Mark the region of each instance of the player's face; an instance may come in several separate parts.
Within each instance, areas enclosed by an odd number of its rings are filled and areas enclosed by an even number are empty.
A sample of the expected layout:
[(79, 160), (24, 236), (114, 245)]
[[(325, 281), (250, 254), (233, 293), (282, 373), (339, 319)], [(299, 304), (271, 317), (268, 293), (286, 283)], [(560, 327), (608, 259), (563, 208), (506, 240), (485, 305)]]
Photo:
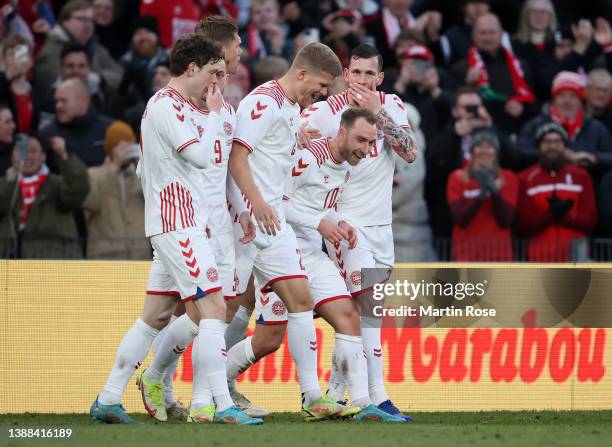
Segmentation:
[(367, 59), (353, 58), (350, 61), (349, 67), (344, 70), (344, 77), (349, 86), (352, 84), (359, 84), (368, 88), (374, 90), (382, 83), (384, 76), (383, 72), (379, 72), (378, 60), (377, 57)]
[(205, 65), (200, 69), (195, 66), (193, 77), (193, 83), (195, 91), (190, 96), (200, 96), (204, 91), (204, 97), (209, 86), (215, 84), (217, 85), (222, 84), (224, 87), (224, 82), (226, 75), (226, 65), (224, 60), (220, 60), (213, 64), (210, 63)]
[(324, 72), (310, 72), (306, 70), (302, 70), (298, 75), (301, 87), (297, 98), (299, 105), (303, 108), (309, 107), (313, 103), (321, 99), (327, 95), (327, 88), (331, 85), (333, 78), (331, 74)]
[(360, 161), (366, 157), (375, 143), (377, 134), (375, 125), (368, 123), (364, 118), (358, 118), (355, 122), (352, 128), (348, 129), (340, 128), (344, 135), (344, 142), (341, 146), (340, 151), (342, 157), (352, 166), (357, 165)]
[(230, 74), (235, 74), (238, 68), (240, 61), (240, 57), (242, 53), (241, 42), (240, 36), (236, 33), (233, 40), (229, 43), (224, 46), (225, 56), (227, 63), (227, 72)]

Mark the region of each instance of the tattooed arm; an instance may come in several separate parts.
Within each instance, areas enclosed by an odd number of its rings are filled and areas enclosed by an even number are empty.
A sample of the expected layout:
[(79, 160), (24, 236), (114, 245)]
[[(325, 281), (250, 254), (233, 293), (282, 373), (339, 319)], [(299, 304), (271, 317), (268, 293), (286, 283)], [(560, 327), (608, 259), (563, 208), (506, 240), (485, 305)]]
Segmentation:
[(417, 158), (418, 152), (415, 135), (412, 129), (402, 127), (396, 124), (387, 111), (383, 108), (381, 108), (377, 115), (377, 127), (383, 132), (385, 144), (388, 144), (401, 158), (410, 163), (414, 161)]

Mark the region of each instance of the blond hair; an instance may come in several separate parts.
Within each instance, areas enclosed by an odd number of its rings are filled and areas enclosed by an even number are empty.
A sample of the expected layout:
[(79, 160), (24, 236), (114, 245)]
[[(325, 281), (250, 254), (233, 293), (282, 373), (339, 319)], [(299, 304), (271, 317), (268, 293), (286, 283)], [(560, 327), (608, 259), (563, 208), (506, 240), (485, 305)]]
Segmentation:
[(326, 45), (319, 43), (312, 43), (303, 47), (296, 55), (291, 66), (291, 69), (308, 69), (308, 70), (324, 72), (329, 74), (334, 78), (342, 74), (342, 66), (336, 54)]

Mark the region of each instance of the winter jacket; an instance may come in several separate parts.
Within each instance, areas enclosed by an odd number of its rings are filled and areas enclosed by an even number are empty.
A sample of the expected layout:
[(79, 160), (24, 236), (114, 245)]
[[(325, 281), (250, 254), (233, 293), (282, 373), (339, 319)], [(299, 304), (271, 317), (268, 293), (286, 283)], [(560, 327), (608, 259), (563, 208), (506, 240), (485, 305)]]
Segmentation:
[[(517, 211), (517, 228), (521, 236), (529, 237), (528, 248), (528, 260), (542, 262), (567, 262), (573, 260), (572, 251), (573, 241), (585, 238), (588, 232), (593, 229), (597, 221), (597, 212), (592, 182), (588, 171), (575, 165), (567, 164), (557, 172), (547, 172), (538, 163), (519, 173), (519, 203)], [(551, 212), (550, 200), (554, 196), (561, 200), (572, 200), (571, 209), (561, 218), (555, 217)]]
[[(40, 189), (36, 199), (27, 215), (26, 226), (20, 238), (21, 244), (20, 257), (28, 259), (73, 259), (82, 257), (82, 250), (77, 231), (74, 215), (74, 210), (81, 206), (89, 191), (89, 180), (85, 165), (75, 155), (70, 155), (67, 160), (59, 162), (60, 175), (50, 174)], [(0, 255), (6, 257), (11, 237), (9, 209), (16, 186), (16, 179), (9, 180), (0, 178)], [(16, 235), (18, 230), (19, 214), (22, 204), (21, 196), (18, 191), (18, 195), (14, 208), (10, 210)]]
[(66, 141), (66, 147), (69, 153), (74, 153), (84, 162), (87, 167), (98, 166), (104, 162), (106, 156), (106, 152), (104, 147), (106, 135), (106, 130), (113, 120), (109, 117), (98, 114), (95, 108), (91, 107), (89, 111), (84, 115), (76, 118), (69, 123), (60, 123), (55, 119), (40, 130), (39, 134), (42, 142), (48, 153), (47, 162), (52, 172), (57, 172), (57, 166), (54, 155), (49, 147), (49, 139), (54, 136), (58, 136), (63, 137)]
[[(51, 86), (60, 74), (61, 70), (60, 66), (61, 62), (60, 57), (62, 49), (65, 44), (76, 40), (65, 29), (58, 24), (48, 34), (44, 45), (36, 57), (34, 67), (34, 78), (39, 91), (43, 94), (49, 90)], [(106, 48), (99, 44), (94, 36), (86, 45), (92, 61), (92, 68), (101, 75), (111, 89), (117, 89), (123, 74), (123, 69), (112, 57)]]
[(134, 170), (129, 167), (118, 172), (111, 171), (108, 160), (104, 165), (88, 169), (91, 185), (91, 190), (83, 206), (85, 212), (88, 234), (87, 257), (91, 259), (150, 259), (151, 255), (150, 245), (144, 234), (144, 199), (141, 183)]

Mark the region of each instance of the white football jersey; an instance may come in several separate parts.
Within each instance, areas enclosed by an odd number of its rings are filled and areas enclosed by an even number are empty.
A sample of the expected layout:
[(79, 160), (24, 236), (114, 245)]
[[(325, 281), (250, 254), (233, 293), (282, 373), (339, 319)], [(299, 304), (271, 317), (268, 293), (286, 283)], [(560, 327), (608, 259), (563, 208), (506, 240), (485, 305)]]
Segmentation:
[(322, 237), (317, 230), (319, 223), (335, 206), (342, 194), (342, 189), (349, 179), (351, 166), (346, 162), (337, 162), (330, 151), (328, 138), (313, 140), (310, 146), (299, 152), (299, 157), (291, 169), (291, 175), (288, 179), (284, 198), (286, 207), (290, 206), (304, 216), (301, 222), (292, 222), (289, 218), (291, 214), (287, 210), (287, 218), (294, 230), (300, 246), (303, 251), (312, 250), (321, 251), (322, 245)]
[(141, 122), (141, 157), (138, 170), (141, 179), (145, 201), (145, 232), (147, 237), (191, 227), (204, 227), (206, 213), (202, 172), (179, 155), (181, 151), (194, 145), (200, 145), (200, 136), (193, 118), (193, 107), (180, 93), (170, 87), (165, 87), (157, 92), (148, 102)]
[(220, 234), (233, 231), (226, 195), (226, 187), (228, 160), (233, 141), (233, 137), (236, 121), (236, 116), (232, 106), (224, 102), (220, 112), (211, 114), (207, 111), (200, 109), (193, 105), (194, 112), (192, 118), (197, 128), (203, 144), (210, 145), (214, 155), (212, 162), (208, 168), (202, 169), (204, 186), (203, 191), (206, 197), (208, 213), (206, 224), (213, 234)]
[[(395, 162), (395, 158), (390, 147), (384, 144), (384, 137), (379, 128), (376, 142), (368, 156), (352, 169), (350, 180), (345, 187), (343, 193), (338, 202), (337, 211), (350, 223), (355, 226), (387, 225), (392, 223), (392, 187)], [(311, 127), (320, 131), (322, 137), (335, 137), (338, 133), (342, 113), (349, 108), (348, 92), (346, 91), (330, 97), (325, 101), (318, 102), (303, 111), (302, 116), (302, 122), (308, 122), (307, 127)], [(410, 129), (404, 105), (398, 96), (379, 92), (383, 107), (389, 114), (396, 124)]]
[(283, 188), (294, 160), (293, 156), (298, 148), (297, 135), (300, 123), (300, 106), (295, 102), (290, 101), (277, 81), (270, 81), (254, 89), (241, 102), (237, 111), (237, 120), (234, 140), (242, 144), (252, 152), (248, 158), (254, 180), (264, 200), (275, 208), (281, 219)]

